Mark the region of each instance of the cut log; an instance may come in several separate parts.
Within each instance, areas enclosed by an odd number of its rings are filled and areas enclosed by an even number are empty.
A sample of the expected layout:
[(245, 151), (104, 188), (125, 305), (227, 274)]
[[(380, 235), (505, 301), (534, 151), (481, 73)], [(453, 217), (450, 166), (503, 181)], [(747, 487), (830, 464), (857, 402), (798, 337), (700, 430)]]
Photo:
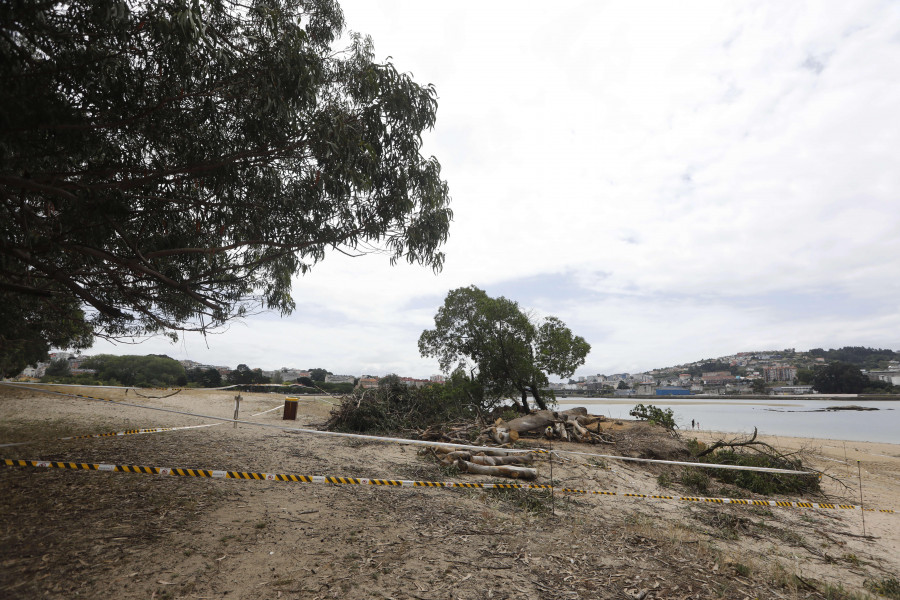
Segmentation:
[(513, 479), (534, 480), (537, 476), (537, 470), (533, 468), (507, 465), (495, 466), (490, 466), (480, 465), (463, 460), (459, 460), (458, 464), (461, 471), (471, 473), (484, 475), (508, 477)]
[(545, 433), (546, 437), (551, 438), (551, 439), (555, 437), (563, 441), (569, 441), (570, 437), (567, 429), (565, 423), (561, 422), (555, 422), (552, 426), (548, 427)]
[(591, 435), (587, 429), (579, 424), (577, 420), (570, 422), (572, 426), (572, 435), (576, 441), (584, 443), (592, 441)]
[(506, 465), (525, 464), (529, 464), (533, 462), (533, 456), (530, 454), (517, 454), (519, 455), (505, 456), (472, 456), (468, 461), (476, 464), (490, 466)]
[(556, 414), (548, 410), (537, 411), (537, 412), (514, 419), (510, 421), (506, 424), (510, 431), (515, 431), (519, 433), (531, 431), (542, 430), (549, 425), (553, 424), (557, 419)]
[(510, 451), (502, 449), (487, 449), (485, 450), (480, 450), (478, 453), (482, 455), (489, 456), (505, 456), (516, 455), (520, 453), (515, 452), (511, 454)]
[(575, 417), (580, 416), (587, 416), (588, 414), (586, 407), (577, 407), (560, 412), (559, 414), (568, 416), (570, 415)]
[(509, 428), (498, 426), (494, 426), (490, 428), (490, 436), (493, 441), (500, 444), (505, 444), (517, 441), (519, 439), (519, 435), (517, 431), (508, 429)]
[(471, 453), (466, 451), (454, 451), (445, 453), (439, 456), (442, 462), (448, 464), (458, 459), (469, 460), (471, 457)]

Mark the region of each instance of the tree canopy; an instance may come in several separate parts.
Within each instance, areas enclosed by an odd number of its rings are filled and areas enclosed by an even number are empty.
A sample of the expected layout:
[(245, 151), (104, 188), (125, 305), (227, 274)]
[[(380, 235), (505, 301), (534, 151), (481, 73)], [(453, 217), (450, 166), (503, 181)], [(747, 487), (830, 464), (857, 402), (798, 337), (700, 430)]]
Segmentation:
[(312, 368), (307, 370), (310, 374), (309, 379), (315, 382), (324, 382), (327, 375), (334, 375), (329, 371), (322, 368)]
[(235, 370), (229, 372), (227, 378), (228, 383), (233, 385), (270, 383), (270, 379), (263, 374), (260, 368), (251, 369), (247, 364), (238, 364)]
[(869, 382), (867, 377), (863, 375), (858, 367), (849, 363), (835, 362), (817, 370), (813, 383), (815, 390), (820, 393), (857, 393), (862, 392)]
[(205, 388), (213, 388), (222, 386), (222, 378), (220, 372), (214, 368), (209, 368), (203, 369), (199, 367), (186, 371), (187, 381)]
[(835, 349), (825, 350), (821, 348), (809, 349), (809, 355), (815, 357), (820, 357), (830, 361), (836, 361), (854, 364), (858, 366), (870, 369), (876, 369), (882, 367), (889, 361), (896, 360), (900, 360), (900, 352), (896, 352), (890, 349), (882, 349), (857, 346), (848, 346)]
[(376, 62), (371, 39), (353, 34), (344, 49), (335, 47), (344, 29), (343, 14), (334, 0), (194, 1), (50, 0), (0, 3), (0, 243), (0, 295), (6, 309), (24, 316), (15, 323), (0, 317), (0, 338), (4, 355), (13, 344), (27, 356), (47, 345), (84, 347), (92, 334), (111, 338), (164, 333), (175, 339), (181, 330), (214, 331), (232, 319), (268, 308), (287, 315), (295, 306), (290, 294), (292, 276), (305, 273), (331, 250), (356, 255), (371, 252), (440, 269), (450, 220), (449, 196), (437, 159), (421, 156), (422, 133), (434, 126), (437, 104), (434, 87), (420, 85), (389, 62)]
[(457, 370), (469, 370), (477, 381), (483, 386), (488, 397), (501, 398), (521, 396), (521, 409), (528, 410), (527, 395), (532, 395), (539, 407), (546, 410), (546, 403), (542, 391), (548, 384), (548, 373), (567, 379), (584, 361), (591, 347), (582, 337), (574, 335), (564, 323), (554, 316), (538, 321), (522, 311), (517, 303), (504, 297), (492, 298), (474, 285), (450, 291), (435, 317), (435, 328), (421, 333), (418, 349), (423, 356), (437, 358), (441, 369), (447, 374)]
[[(76, 300), (66, 299), (30, 298), (2, 289), (3, 279), (0, 275), (0, 370), (0, 377), (11, 377), (17, 375), (27, 366), (46, 359), (51, 347), (83, 349), (89, 347), (93, 343), (92, 329), (84, 320), (84, 314)], [(3, 260), (2, 250), (0, 252), (0, 265)]]
[(153, 355), (140, 356), (136, 355), (125, 355), (121, 356), (101, 354), (89, 358), (81, 364), (82, 368), (95, 370), (97, 379), (110, 382), (116, 382), (126, 386), (153, 387), (177, 386), (185, 385), (187, 381), (185, 370), (179, 362), (167, 356)]

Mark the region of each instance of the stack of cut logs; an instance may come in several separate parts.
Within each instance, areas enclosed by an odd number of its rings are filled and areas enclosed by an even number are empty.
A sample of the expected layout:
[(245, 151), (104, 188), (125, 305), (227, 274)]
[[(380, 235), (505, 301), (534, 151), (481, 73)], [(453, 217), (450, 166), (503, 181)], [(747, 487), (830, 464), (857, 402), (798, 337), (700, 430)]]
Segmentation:
[[(557, 412), (546, 410), (538, 411), (507, 422), (500, 418), (474, 442), (478, 444), (493, 443), (507, 444), (517, 441), (522, 433), (533, 432), (548, 438), (586, 443), (609, 442), (601, 437), (599, 424), (605, 420), (604, 416), (588, 415), (586, 408), (578, 407), (567, 411)], [(462, 472), (531, 480), (537, 477), (536, 469), (521, 465), (532, 465), (534, 458), (531, 453), (515, 453), (500, 449), (475, 452), (442, 448), (432, 448), (438, 459), (444, 465), (456, 465)], [(426, 439), (436, 439), (435, 432), (428, 430)], [(444, 434), (447, 441), (464, 441), (455, 439)]]
[(515, 479), (534, 480), (538, 476), (535, 468), (523, 466), (533, 464), (534, 457), (532, 453), (511, 453), (504, 450), (486, 450), (475, 453), (461, 450), (452, 450), (445, 448), (434, 448), (437, 456), (441, 463), (448, 466), (455, 464), (461, 472), (506, 477)]
[(583, 406), (560, 412), (545, 410), (539, 411), (505, 422), (500, 418), (489, 430), (490, 439), (497, 443), (504, 444), (518, 440), (521, 433), (530, 432), (538, 432), (550, 439), (588, 443), (595, 443), (608, 440), (603, 440), (600, 435), (599, 423), (605, 421), (605, 416), (589, 415)]

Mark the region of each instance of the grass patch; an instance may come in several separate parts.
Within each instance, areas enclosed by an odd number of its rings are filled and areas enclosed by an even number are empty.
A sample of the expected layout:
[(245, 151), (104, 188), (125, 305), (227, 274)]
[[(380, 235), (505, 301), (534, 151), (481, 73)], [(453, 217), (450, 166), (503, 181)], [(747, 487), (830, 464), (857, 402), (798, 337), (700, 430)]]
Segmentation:
[(900, 600), (900, 581), (896, 578), (883, 578), (880, 580), (866, 580), (864, 584), (866, 589), (892, 600)]
[[(488, 497), (496, 499), (507, 505), (514, 507), (518, 510), (537, 515), (550, 514), (552, 509), (551, 505), (552, 499), (552, 490), (525, 490), (513, 488), (493, 488), (486, 491)], [(509, 483), (504, 481), (499, 483)]]
[(753, 522), (749, 519), (722, 511), (716, 510), (714, 511), (702, 511), (694, 514), (694, 518), (711, 528), (712, 535), (721, 539), (732, 540), (737, 540), (740, 533), (748, 531)]
[(680, 479), (683, 486), (692, 491), (702, 494), (708, 493), (710, 478), (708, 474), (702, 469), (691, 467), (687, 467), (682, 470)]
[(836, 586), (829, 584), (825, 584), (821, 591), (821, 593), (825, 600), (872, 600), (872, 597), (868, 594), (853, 592), (846, 590), (841, 583)]

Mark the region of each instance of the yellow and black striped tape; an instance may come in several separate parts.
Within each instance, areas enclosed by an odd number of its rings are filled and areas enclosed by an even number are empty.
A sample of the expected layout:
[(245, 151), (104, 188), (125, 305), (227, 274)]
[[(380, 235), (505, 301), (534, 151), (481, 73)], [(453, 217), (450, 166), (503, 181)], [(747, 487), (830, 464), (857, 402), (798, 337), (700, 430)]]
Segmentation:
[[(82, 470), (153, 474), (170, 476), (272, 481), (306, 483), (321, 483), (343, 485), (367, 485), (397, 487), (459, 488), (470, 489), (548, 489), (566, 493), (660, 500), (669, 500), (723, 504), (793, 508), (826, 509), (847, 509), (860, 510), (860, 506), (850, 504), (736, 499), (724, 498), (689, 497), (643, 494), (555, 487), (547, 484), (440, 482), (426, 481), (302, 475), (215, 470), (69, 462), (4, 459), (3, 464), (7, 466), (24, 466)], [(869, 512), (895, 513), (895, 510), (865, 508)]]
[[(83, 434), (81, 435), (52, 438), (51, 441), (64, 441), (97, 438), (114, 437), (155, 433), (207, 427), (220, 424), (219, 422), (214, 424), (209, 424), (189, 426), (148, 428), (132, 429), (116, 432), (108, 432), (96, 434)], [(17, 442), (0, 444), (0, 448), (25, 445), (37, 443), (45, 440), (28, 440), (30, 441)]]

